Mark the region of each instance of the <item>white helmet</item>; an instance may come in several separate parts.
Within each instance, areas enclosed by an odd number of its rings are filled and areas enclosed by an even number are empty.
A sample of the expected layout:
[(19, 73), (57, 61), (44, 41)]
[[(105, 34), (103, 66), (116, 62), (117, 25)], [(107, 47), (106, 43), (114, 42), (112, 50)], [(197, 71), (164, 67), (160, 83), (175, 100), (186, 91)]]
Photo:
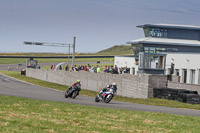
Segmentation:
[(114, 86), (116, 86), (116, 83), (114, 82), (111, 84)]

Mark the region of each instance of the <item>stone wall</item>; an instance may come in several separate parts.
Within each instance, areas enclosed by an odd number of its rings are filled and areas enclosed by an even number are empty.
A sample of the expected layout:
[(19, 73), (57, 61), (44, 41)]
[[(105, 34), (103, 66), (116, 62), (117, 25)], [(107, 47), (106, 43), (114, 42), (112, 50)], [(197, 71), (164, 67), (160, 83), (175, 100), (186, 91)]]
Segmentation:
[(184, 89), (188, 90), (197, 91), (199, 95), (200, 93), (200, 85), (188, 84), (181, 83), (168, 81), (168, 88), (180, 89)]
[(165, 75), (150, 75), (149, 78), (149, 94), (148, 92), (149, 98), (153, 98), (153, 88), (167, 88), (167, 76)]
[(153, 88), (164, 87), (166, 87), (167, 80), (167, 76), (153, 75), (142, 74), (136, 75), (125, 74), (119, 75), (107, 73), (94, 73), (82, 71), (76, 72), (72, 72), (59, 70), (55, 71), (55, 70), (34, 69), (33, 69), (27, 69), (26, 72), (26, 76), (38, 79), (47, 81), (64, 85), (70, 85), (74, 83), (77, 79), (81, 79), (82, 88), (85, 89), (94, 91), (98, 92), (100, 88), (104, 87), (109, 84), (111, 84), (116, 81), (118, 87), (117, 94), (118, 95), (127, 97), (142, 98), (152, 98), (153, 96)]

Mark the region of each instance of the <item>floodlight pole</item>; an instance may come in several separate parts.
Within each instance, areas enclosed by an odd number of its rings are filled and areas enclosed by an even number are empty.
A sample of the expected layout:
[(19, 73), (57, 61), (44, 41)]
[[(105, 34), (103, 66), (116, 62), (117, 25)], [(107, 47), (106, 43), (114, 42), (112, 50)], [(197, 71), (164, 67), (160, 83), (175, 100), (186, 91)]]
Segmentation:
[(70, 46), (69, 44), (68, 51), (68, 64), (69, 66), (69, 62), (70, 50)]
[(75, 49), (76, 37), (72, 37), (75, 38), (73, 40), (73, 44), (58, 43), (52, 43), (42, 42), (38, 42), (24, 41), (24, 44), (27, 45), (34, 45), (43, 46), (47, 46), (62, 47), (68, 47), (68, 53), (69, 51), (68, 56), (68, 63), (69, 65), (69, 60), (70, 50), (71, 46), (73, 48), (72, 59), (72, 66), (74, 66), (75, 58)]
[(75, 55), (75, 49), (76, 37), (74, 37), (73, 47), (73, 51), (72, 64), (73, 68), (74, 67), (74, 63)]

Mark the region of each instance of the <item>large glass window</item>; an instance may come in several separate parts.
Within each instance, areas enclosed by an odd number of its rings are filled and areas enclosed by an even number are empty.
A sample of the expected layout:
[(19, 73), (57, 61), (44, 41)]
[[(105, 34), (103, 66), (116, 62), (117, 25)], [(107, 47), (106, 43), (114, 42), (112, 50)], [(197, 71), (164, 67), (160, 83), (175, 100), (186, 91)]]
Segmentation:
[(150, 35), (153, 37), (160, 37), (167, 38), (167, 29), (154, 28), (150, 28)]
[(140, 53), (139, 59), (140, 57), (139, 63), (140, 61), (139, 67), (145, 69), (165, 69), (165, 65), (166, 55), (162, 54), (158, 54), (144, 53)]
[(144, 28), (144, 31), (145, 37), (149, 37), (150, 36), (149, 29), (150, 28)]
[(144, 52), (147, 53), (155, 53), (155, 47), (144, 47)]

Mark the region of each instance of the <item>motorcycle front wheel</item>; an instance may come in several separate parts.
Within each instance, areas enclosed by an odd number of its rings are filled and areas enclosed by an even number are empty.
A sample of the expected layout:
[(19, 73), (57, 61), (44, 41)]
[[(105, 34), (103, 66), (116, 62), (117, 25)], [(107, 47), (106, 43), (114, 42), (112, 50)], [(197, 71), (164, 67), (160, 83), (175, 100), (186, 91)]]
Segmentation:
[(114, 95), (110, 94), (106, 96), (104, 100), (105, 103), (108, 103), (112, 100), (113, 96)]
[(75, 91), (72, 93), (72, 99), (75, 99), (78, 93), (79, 92)]
[(96, 95), (95, 102), (99, 102), (99, 97), (97, 96)]

